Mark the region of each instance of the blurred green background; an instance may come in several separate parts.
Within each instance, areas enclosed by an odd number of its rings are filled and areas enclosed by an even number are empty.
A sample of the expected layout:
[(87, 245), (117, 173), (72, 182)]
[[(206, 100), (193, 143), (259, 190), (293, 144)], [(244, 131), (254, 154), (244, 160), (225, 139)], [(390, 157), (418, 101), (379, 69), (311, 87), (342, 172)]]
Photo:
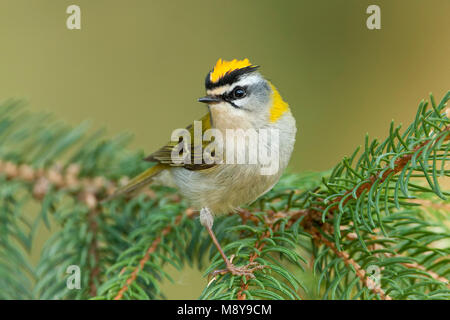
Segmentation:
[[(126, 131), (136, 135), (131, 147), (151, 152), (167, 141), (173, 129), (185, 126), (205, 113), (207, 109), (195, 100), (204, 94), (204, 77), (218, 59), (249, 58), (252, 63), (260, 65), (262, 73), (273, 81), (293, 110), (299, 128), (295, 152), (290, 165), (292, 171), (328, 169), (362, 142), (367, 131), (372, 137), (384, 137), (392, 119), (407, 125), (414, 117), (418, 103), (432, 91), (438, 100), (450, 87), (450, 0), (421, 1), (417, 0), (376, 1), (354, 0), (277, 1), (271, 0), (183, 1), (143, 0), (0, 0), (0, 100), (11, 98), (27, 99), (32, 111), (49, 111), (73, 125), (90, 118), (95, 126), (108, 128), (110, 135)], [(196, 270), (189, 270), (180, 274), (171, 270), (176, 284), (164, 284), (168, 298), (197, 298), (206, 281)], [(66, 25), (66, 7), (74, 3), (81, 7), (81, 30), (67, 30)], [(368, 30), (366, 26), (366, 9), (371, 3), (381, 6), (381, 30)], [(40, 253), (37, 246), (33, 255)]]

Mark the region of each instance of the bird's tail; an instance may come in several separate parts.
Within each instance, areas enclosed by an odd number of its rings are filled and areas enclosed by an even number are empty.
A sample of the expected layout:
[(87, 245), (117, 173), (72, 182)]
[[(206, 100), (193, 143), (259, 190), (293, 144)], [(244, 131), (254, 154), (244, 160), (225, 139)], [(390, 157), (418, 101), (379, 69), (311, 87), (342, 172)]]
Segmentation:
[(155, 175), (166, 169), (167, 166), (160, 164), (158, 164), (146, 170), (137, 176), (135, 177), (124, 186), (120, 187), (111, 195), (101, 202), (106, 202), (111, 200), (117, 197), (122, 195), (129, 194), (149, 184)]

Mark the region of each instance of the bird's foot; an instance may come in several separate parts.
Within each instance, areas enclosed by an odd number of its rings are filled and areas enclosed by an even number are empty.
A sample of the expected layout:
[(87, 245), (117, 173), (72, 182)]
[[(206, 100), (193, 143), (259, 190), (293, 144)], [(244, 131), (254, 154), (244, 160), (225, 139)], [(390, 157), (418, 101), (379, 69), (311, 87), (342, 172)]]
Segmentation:
[(247, 265), (238, 267), (233, 264), (232, 261), (234, 257), (234, 255), (232, 255), (227, 263), (227, 265), (226, 269), (216, 270), (211, 273), (210, 276), (214, 278), (218, 275), (223, 275), (229, 273), (233, 275), (241, 276), (245, 276), (249, 278), (255, 278), (254, 272), (265, 268), (269, 266), (263, 265), (258, 264), (260, 263), (255, 262), (251, 262)]

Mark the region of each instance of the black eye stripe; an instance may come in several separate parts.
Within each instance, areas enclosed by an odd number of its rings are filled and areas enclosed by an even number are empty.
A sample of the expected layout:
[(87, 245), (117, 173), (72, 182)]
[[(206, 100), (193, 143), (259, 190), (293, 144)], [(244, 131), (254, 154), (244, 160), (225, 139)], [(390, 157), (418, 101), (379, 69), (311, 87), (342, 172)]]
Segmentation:
[(229, 95), (224, 94), (222, 97), (223, 100), (230, 104), (234, 107), (237, 108), (241, 108), (235, 104), (230, 97), (227, 96)]
[[(247, 86), (236, 86), (232, 91), (225, 93), (221, 95), (222, 100), (223, 100), (232, 105), (233, 107), (242, 109), (242, 108), (234, 103), (233, 100), (238, 100), (247, 96)], [(239, 89), (244, 91), (244, 93), (242, 96), (236, 97), (234, 94), (236, 90), (240, 90)]]

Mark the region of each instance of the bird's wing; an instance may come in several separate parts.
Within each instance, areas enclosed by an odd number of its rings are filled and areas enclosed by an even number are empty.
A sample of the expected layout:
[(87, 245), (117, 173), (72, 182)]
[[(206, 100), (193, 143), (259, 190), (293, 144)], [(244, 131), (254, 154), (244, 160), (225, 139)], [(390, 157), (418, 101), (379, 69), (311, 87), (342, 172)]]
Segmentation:
[[(194, 139), (194, 126), (191, 125), (186, 128), (189, 131), (191, 139), (191, 151), (190, 156), (191, 160), (190, 164), (174, 162), (172, 158), (172, 151), (174, 147), (178, 145), (181, 141), (172, 141), (143, 160), (157, 163), (155, 166), (151, 167), (132, 179), (129, 183), (122, 187), (119, 187), (113, 194), (101, 202), (105, 202), (125, 194), (129, 194), (151, 183), (153, 177), (162, 171), (171, 167), (176, 166), (183, 167), (189, 170), (201, 170), (213, 167), (216, 164), (208, 164), (203, 161), (203, 153), (199, 148), (195, 148)], [(211, 119), (209, 113), (201, 119), (202, 125), (202, 136), (205, 131), (211, 127)], [(209, 143), (208, 141), (204, 142), (202, 140), (202, 149)]]
[[(183, 142), (181, 139), (178, 141), (171, 141), (161, 148), (144, 159), (144, 160), (152, 162), (159, 162), (157, 163), (173, 166), (183, 167), (189, 170), (202, 170), (210, 168), (216, 165), (215, 163), (210, 164), (205, 162), (203, 158), (203, 152), (204, 148), (208, 145), (209, 141), (202, 141), (202, 149), (198, 148), (194, 142), (194, 126), (192, 124), (185, 128), (189, 132), (191, 140), (190, 143), (190, 163), (186, 163), (186, 161), (182, 161), (181, 162), (181, 157), (177, 159), (173, 159), (172, 152), (176, 146)], [(202, 126), (202, 137), (206, 130), (211, 129), (211, 118), (209, 113), (201, 118)], [(180, 160), (180, 161), (173, 161), (175, 160)]]

